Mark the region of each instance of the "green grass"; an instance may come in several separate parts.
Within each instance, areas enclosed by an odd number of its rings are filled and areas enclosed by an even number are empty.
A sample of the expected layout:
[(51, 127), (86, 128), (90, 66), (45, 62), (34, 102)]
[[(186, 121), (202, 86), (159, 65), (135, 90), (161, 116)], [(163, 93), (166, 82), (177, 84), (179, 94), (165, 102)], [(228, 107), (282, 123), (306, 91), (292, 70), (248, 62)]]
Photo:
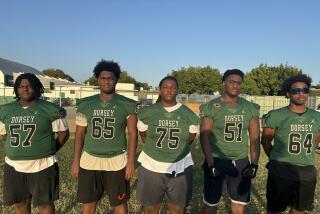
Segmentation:
[[(60, 199), (55, 202), (57, 213), (81, 213), (81, 204), (79, 204), (75, 201), (76, 195), (77, 182), (70, 174), (70, 169), (73, 156), (72, 155), (73, 141), (69, 140), (65, 147), (63, 147), (59, 153), (60, 181)], [(266, 183), (267, 171), (264, 167), (267, 161), (266, 157), (262, 151), (260, 160), (258, 173), (253, 182), (251, 198), (251, 202), (246, 211), (246, 213), (252, 214), (265, 213), (266, 207), (265, 190)], [(189, 207), (187, 207), (186, 213), (200, 213), (202, 204), (202, 191), (203, 181), (201, 166), (203, 161), (203, 157), (199, 143), (198, 141), (193, 146), (193, 151), (192, 151), (195, 164), (194, 171), (193, 198)], [(137, 181), (135, 177), (131, 182), (131, 198), (129, 202), (129, 213), (141, 213), (141, 207), (136, 200), (136, 189)], [(102, 201), (98, 204), (97, 213), (111, 213), (112, 209), (109, 205), (106, 197), (104, 197)], [(218, 208), (220, 213), (230, 213), (230, 203), (227, 196), (225, 194)], [(4, 151), (4, 144), (0, 148), (0, 185), (2, 189), (3, 175)], [(316, 191), (315, 206), (313, 211), (308, 213), (313, 213), (315, 214), (320, 212), (320, 189), (318, 184)], [(13, 207), (3, 207), (3, 198), (2, 191), (0, 191), (0, 213), (13, 213)], [(168, 213), (165, 205), (164, 205), (161, 213)], [(33, 209), (33, 213), (38, 213), (37, 209)], [(318, 167), (320, 162), (318, 159)]]

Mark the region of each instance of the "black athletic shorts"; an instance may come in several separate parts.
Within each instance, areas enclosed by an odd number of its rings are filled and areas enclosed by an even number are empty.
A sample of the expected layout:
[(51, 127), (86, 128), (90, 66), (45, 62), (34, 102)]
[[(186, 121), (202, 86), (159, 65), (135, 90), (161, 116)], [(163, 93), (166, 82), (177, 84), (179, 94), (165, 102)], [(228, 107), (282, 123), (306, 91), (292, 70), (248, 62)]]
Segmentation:
[(23, 201), (29, 198), (31, 198), (34, 206), (46, 205), (51, 203), (59, 198), (59, 168), (57, 163), (39, 172), (33, 173), (26, 173), (18, 172), (11, 166), (6, 163), (5, 162), (4, 167), (3, 196), (5, 205), (12, 205)]
[(105, 191), (109, 198), (110, 205), (114, 207), (120, 205), (130, 199), (130, 182), (125, 179), (125, 168), (121, 170), (117, 171), (110, 171), (88, 170), (84, 169), (80, 167), (79, 175), (78, 180), (77, 201), (81, 203), (88, 203), (95, 202), (99, 201), (102, 197), (104, 192)]
[(316, 184), (316, 170), (314, 166), (297, 166), (279, 162), (275, 161), (270, 161), (269, 168), (267, 184), (267, 209), (272, 212), (281, 212), (285, 211), (287, 207), (293, 208), (299, 211), (312, 211)]
[(223, 190), (224, 182), (226, 182), (227, 187), (227, 191), (232, 202), (239, 204), (247, 205), (250, 201), (251, 178), (242, 177), (241, 173), (244, 168), (250, 163), (247, 157), (242, 159), (236, 160), (231, 160), (216, 158), (214, 158), (214, 164), (215, 168), (221, 172), (221, 176), (217, 177), (212, 177), (208, 170), (212, 170), (207, 167), (207, 163), (205, 162), (203, 167), (204, 175), (203, 201), (206, 205), (211, 206), (218, 206)]

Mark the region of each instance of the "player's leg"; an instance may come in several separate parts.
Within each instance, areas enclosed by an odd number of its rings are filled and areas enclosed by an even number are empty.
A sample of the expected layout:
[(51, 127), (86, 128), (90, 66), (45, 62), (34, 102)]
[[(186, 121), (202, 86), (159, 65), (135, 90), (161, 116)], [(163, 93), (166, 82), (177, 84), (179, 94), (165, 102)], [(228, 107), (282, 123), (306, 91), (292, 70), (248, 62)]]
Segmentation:
[(53, 203), (50, 204), (44, 205), (42, 205), (38, 206), (38, 207), (40, 214), (54, 214), (55, 212), (55, 207)]
[[(212, 173), (210, 173), (208, 168), (203, 168), (204, 178), (203, 200), (203, 202), (202, 212), (205, 214), (213, 214), (217, 213), (217, 207), (221, 198), (223, 189), (224, 177), (223, 175), (216, 177), (212, 177)], [(223, 163), (221, 161), (221, 165), (219, 159), (215, 158), (215, 168), (219, 168), (222, 167)]]
[(165, 196), (166, 196), (168, 203), (168, 207), (171, 214), (180, 214), (184, 213), (185, 208), (189, 203), (192, 197), (192, 183), (193, 167), (189, 166), (181, 173), (175, 176), (170, 175), (166, 190)]
[(87, 203), (83, 203), (82, 213), (85, 214), (94, 214), (96, 209), (96, 206), (97, 202), (91, 202)]
[(165, 193), (166, 187), (166, 183), (168, 179), (164, 173), (159, 173), (151, 171), (147, 169), (142, 166), (140, 166), (138, 170), (138, 178), (137, 191), (136, 189), (137, 195), (137, 199), (144, 209), (144, 212), (149, 214), (154, 213), (159, 213), (161, 206)]
[(14, 208), (14, 210), (15, 214), (30, 214), (31, 212), (31, 199), (26, 199), (18, 203), (15, 203)]
[(231, 210), (233, 214), (244, 214), (245, 212), (246, 205), (237, 203), (231, 202)]
[(160, 202), (159, 204), (153, 205), (149, 205), (143, 206), (143, 208), (144, 214), (159, 214), (160, 208), (161, 210), (161, 205), (162, 205)]
[(127, 213), (127, 201), (129, 200), (130, 196), (130, 181), (126, 180), (125, 177), (125, 168), (122, 169), (118, 171), (107, 171), (103, 172), (102, 182), (105, 190), (109, 198), (110, 204), (113, 207), (116, 214), (123, 214)]
[(305, 212), (303, 211), (299, 211), (295, 209), (291, 208), (289, 214), (302, 214)]
[(117, 214), (126, 214), (127, 212), (127, 203), (123, 203), (119, 205), (114, 207), (114, 213)]
[(100, 200), (103, 194), (104, 190), (102, 183), (102, 178), (101, 171), (93, 170), (87, 170), (80, 167), (78, 178), (77, 200), (79, 202), (83, 204), (83, 207), (82, 212), (86, 214), (91, 214), (95, 213), (96, 207), (97, 202)]
[(181, 206), (170, 203), (168, 203), (168, 207), (170, 214), (183, 214), (185, 209), (185, 207), (181, 207)]

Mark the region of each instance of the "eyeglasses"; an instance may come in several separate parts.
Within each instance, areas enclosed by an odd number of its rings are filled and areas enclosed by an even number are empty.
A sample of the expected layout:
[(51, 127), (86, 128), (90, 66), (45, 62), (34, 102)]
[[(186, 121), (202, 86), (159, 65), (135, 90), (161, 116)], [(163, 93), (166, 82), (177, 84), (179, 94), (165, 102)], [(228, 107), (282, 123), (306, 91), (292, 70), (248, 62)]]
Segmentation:
[(305, 94), (309, 93), (309, 88), (292, 88), (290, 91), (290, 92), (292, 95), (296, 95), (301, 93)]

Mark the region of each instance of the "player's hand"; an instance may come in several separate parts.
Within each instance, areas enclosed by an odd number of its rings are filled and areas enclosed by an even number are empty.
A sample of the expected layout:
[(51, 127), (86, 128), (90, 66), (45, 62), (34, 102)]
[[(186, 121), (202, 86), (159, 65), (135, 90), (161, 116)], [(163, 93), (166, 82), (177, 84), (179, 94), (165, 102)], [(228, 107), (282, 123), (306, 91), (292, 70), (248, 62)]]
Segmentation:
[(320, 147), (317, 147), (315, 151), (317, 154), (320, 154)]
[(258, 169), (258, 165), (254, 164), (250, 163), (252, 164), (248, 164), (246, 167), (246, 168), (243, 169), (241, 173), (243, 177), (254, 178), (256, 177), (256, 174)]
[(128, 162), (125, 169), (125, 176), (126, 180), (130, 180), (135, 174), (135, 168), (134, 163), (130, 163)]
[(80, 167), (80, 165), (79, 161), (73, 161), (71, 168), (71, 173), (72, 177), (77, 178), (78, 178), (79, 171)]
[(221, 177), (222, 175), (222, 173), (216, 168), (214, 166), (213, 161), (210, 165), (206, 162), (205, 161), (203, 165), (202, 166), (202, 167), (205, 173), (206, 172), (207, 172), (209, 176), (214, 177)]

